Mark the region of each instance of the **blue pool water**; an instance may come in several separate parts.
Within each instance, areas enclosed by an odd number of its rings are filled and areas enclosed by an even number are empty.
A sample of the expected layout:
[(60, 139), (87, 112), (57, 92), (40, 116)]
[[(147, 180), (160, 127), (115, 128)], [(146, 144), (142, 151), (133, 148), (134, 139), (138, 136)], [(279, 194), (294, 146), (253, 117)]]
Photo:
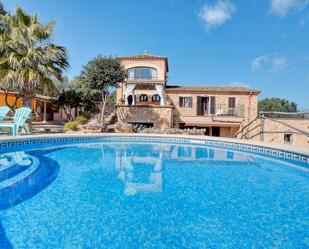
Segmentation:
[(308, 172), (286, 162), (251, 154), (215, 148), (172, 144), (151, 144), (110, 142), (102, 143), (83, 144), (5, 153), (0, 156), (0, 248), (33, 248), (37, 249), (62, 248), (258, 248), (309, 248), (309, 183)]

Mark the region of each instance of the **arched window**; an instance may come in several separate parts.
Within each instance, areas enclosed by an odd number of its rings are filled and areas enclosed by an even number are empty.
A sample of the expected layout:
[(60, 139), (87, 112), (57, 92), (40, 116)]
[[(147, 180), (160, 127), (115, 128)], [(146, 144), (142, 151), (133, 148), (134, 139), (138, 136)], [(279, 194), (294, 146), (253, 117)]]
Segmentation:
[(152, 102), (160, 102), (160, 96), (157, 94), (156, 94), (152, 96)]
[(128, 80), (157, 80), (157, 69), (149, 67), (136, 67), (128, 69)]
[(148, 96), (145, 94), (141, 94), (139, 98), (139, 101), (142, 102), (147, 102), (148, 100)]

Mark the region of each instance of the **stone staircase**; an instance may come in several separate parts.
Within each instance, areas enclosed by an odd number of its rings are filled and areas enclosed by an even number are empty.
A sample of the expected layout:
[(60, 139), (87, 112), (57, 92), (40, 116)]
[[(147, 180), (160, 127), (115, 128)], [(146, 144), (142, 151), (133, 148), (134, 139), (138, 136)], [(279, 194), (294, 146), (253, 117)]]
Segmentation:
[(105, 115), (105, 123), (108, 125), (115, 123), (117, 120), (116, 106), (113, 104), (109, 105), (106, 106)]

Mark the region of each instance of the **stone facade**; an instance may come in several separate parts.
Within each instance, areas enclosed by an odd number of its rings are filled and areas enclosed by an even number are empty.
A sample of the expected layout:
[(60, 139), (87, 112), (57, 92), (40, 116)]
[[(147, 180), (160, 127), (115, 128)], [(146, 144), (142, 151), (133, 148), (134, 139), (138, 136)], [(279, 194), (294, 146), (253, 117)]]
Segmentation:
[[(308, 147), (309, 149), (309, 119), (299, 119), (285, 118), (267, 119), (267, 117), (264, 121), (264, 129), (263, 141), (278, 144), (288, 144), (297, 146)], [(249, 131), (244, 138), (259, 141), (261, 140), (261, 124), (262, 120), (259, 118), (248, 127), (247, 131)], [(296, 130), (300, 130), (307, 133), (308, 135), (303, 134)]]
[[(187, 87), (171, 86), (167, 85), (168, 64), (167, 57), (149, 55), (145, 54), (121, 57), (122, 65), (128, 70), (134, 70), (133, 78), (128, 71), (128, 78), (117, 89), (116, 100), (117, 98), (117, 116), (119, 122), (128, 123), (139, 123), (150, 124), (156, 128), (164, 128), (176, 126), (184, 127), (195, 127), (206, 128), (206, 135), (233, 137), (242, 125), (257, 116), (257, 95), (261, 92), (257, 90), (241, 87)], [(185, 106), (180, 103), (180, 98), (190, 97), (190, 105)], [(149, 78), (150, 70), (156, 70), (154, 77)], [(163, 88), (163, 93), (158, 92), (158, 84)], [(144, 71), (148, 78), (141, 77)], [(158, 100), (156, 95), (160, 95), (160, 101)], [(161, 95), (165, 99), (162, 103)], [(133, 86), (133, 90), (128, 89)], [(134, 77), (136, 73), (138, 77)]]
[(117, 113), (118, 121), (124, 123), (148, 124), (153, 124), (153, 127), (162, 129), (171, 127), (172, 125), (172, 107), (150, 106), (126, 106), (122, 105), (124, 106), (118, 106), (117, 111)]

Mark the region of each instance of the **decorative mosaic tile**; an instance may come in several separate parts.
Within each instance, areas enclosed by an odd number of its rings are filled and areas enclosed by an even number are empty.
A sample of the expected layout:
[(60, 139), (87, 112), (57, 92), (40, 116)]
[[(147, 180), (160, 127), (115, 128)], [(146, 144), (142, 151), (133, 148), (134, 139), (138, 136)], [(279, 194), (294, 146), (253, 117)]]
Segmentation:
[(127, 142), (144, 142), (167, 143), (173, 143), (192, 144), (209, 146), (213, 146), (223, 148), (230, 148), (241, 151), (245, 151), (257, 153), (266, 155), (274, 157), (287, 159), (293, 161), (309, 164), (309, 155), (299, 153), (295, 153), (278, 149), (274, 149), (256, 145), (244, 144), (232, 142), (210, 140), (204, 139), (181, 138), (177, 137), (175, 138), (167, 137), (127, 136), (83, 136), (81, 137), (74, 137), (52, 138), (33, 138), (29, 139), (25, 138), (21, 140), (0, 142), (0, 148), (5, 150), (22, 148), (23, 147), (28, 147), (40, 145), (56, 145), (65, 144), (80, 143), (93, 142), (108, 141), (112, 142), (116, 141)]

